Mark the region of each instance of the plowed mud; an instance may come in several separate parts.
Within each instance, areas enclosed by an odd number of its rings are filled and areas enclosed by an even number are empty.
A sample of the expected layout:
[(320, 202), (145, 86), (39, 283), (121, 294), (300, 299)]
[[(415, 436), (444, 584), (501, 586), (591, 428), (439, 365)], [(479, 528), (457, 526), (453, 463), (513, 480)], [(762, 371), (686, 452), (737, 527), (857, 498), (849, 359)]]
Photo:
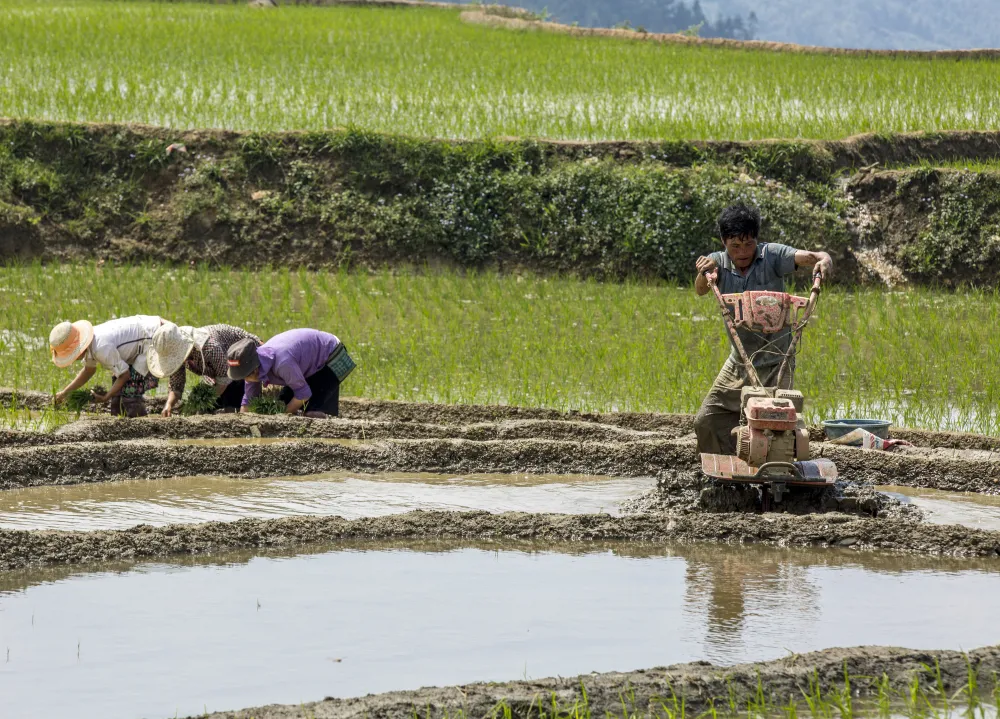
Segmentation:
[(692, 468), (695, 457), (688, 443), (658, 440), (623, 443), (579, 442), (536, 440), (472, 441), (468, 440), (387, 440), (368, 444), (350, 445), (303, 441), (227, 446), (174, 445), (148, 441), (72, 444), (0, 450), (0, 489), (104, 481), (201, 475), (220, 475), (254, 477), (314, 474), (337, 470), (371, 473), (403, 471), (412, 472), (575, 474), (590, 474), (625, 477), (654, 476), (665, 467)]
[(880, 550), (960, 557), (1000, 557), (1000, 532), (918, 523), (895, 519), (871, 520), (840, 514), (791, 515), (785, 514), (663, 514), (627, 516), (415, 511), (401, 515), (347, 520), (337, 517), (297, 517), (271, 520), (245, 519), (233, 522), (157, 527), (142, 525), (126, 530), (85, 532), (0, 530), (0, 569), (6, 570), (41, 564), (129, 560), (177, 555), (207, 554), (224, 550), (290, 548), (349, 540), (445, 539), (566, 542), (610, 541), (755, 543), (782, 546), (838, 547), (854, 550)]
[(933, 448), (917, 448), (902, 452), (867, 451), (856, 448), (825, 444), (813, 448), (813, 454), (830, 458), (836, 463), (841, 477), (855, 482), (886, 485), (890, 484), (937, 489), (995, 494), (1000, 492), (1000, 454), (994, 459), (984, 458), (981, 450), (962, 450), (950, 454)]
[[(448, 427), (530, 420), (597, 424), (676, 437), (693, 433), (694, 415), (669, 413), (596, 413), (564, 412), (552, 409), (494, 405), (450, 405), (350, 398), (341, 399), (341, 419), (393, 424), (431, 425)], [(293, 436), (292, 433), (308, 434), (334, 431), (310, 428), (313, 421), (322, 424), (324, 420), (288, 419), (277, 417), (255, 416), (244, 418), (228, 416), (172, 418), (163, 425), (157, 416), (125, 423), (111, 422), (120, 430), (94, 428), (92, 435), (87, 434), (86, 424), (69, 426), (51, 436), (28, 432), (0, 432), (0, 446), (16, 444), (44, 444), (62, 441), (112, 441), (116, 439), (179, 438), (195, 436), (198, 431), (216, 432), (212, 436), (245, 436), (246, 426), (241, 420), (255, 423), (276, 433), (268, 436)], [(956, 433), (903, 428), (892, 428), (892, 437), (906, 440), (919, 447), (1000, 451), (1000, 438), (969, 433)], [(51, 406), (51, 395), (33, 391), (16, 391), (0, 388), (0, 404), (39, 409)], [(158, 413), (163, 405), (163, 398), (147, 397), (147, 407), (151, 413)], [(812, 441), (823, 442), (823, 427), (814, 426), (810, 428)]]
[[(646, 439), (675, 439), (685, 434), (681, 429), (666, 427), (653, 431), (634, 430), (615, 425), (565, 419), (505, 419), (457, 424), (404, 421), (396, 419), (318, 419), (277, 416), (213, 415), (200, 417), (146, 418), (125, 422), (108, 418), (84, 420), (63, 426), (50, 435), (34, 435), (46, 438), (41, 444), (59, 444), (77, 442), (101, 442), (134, 439), (222, 439), (243, 437), (353, 439), (465, 439), (481, 441), (523, 439), (540, 439), (615, 442), (628, 442)], [(33, 444), (29, 436), (21, 444)]]
[[(447, 536), (466, 539), (508, 537), (552, 539), (758, 542), (783, 545), (844, 546), (941, 554), (995, 556), (1000, 535), (959, 527), (925, 526), (919, 509), (877, 492), (873, 485), (895, 485), (980, 493), (1000, 493), (1000, 456), (994, 438), (909, 431), (905, 435), (918, 446), (891, 453), (816, 443), (813, 452), (836, 461), (843, 481), (831, 489), (795, 492), (772, 514), (756, 515), (756, 491), (721, 487), (701, 479), (689, 415), (564, 413), (545, 409), (437, 405), (365, 400), (344, 400), (342, 418), (329, 420), (258, 416), (152, 417), (136, 420), (87, 418), (49, 434), (10, 432), (0, 439), (0, 489), (198, 475), (265, 477), (318, 474), (333, 471), (372, 473), (399, 472), (575, 474), (659, 478), (658, 488), (622, 509), (636, 516), (615, 519), (611, 524), (553, 515), (517, 515), (527, 534), (499, 519), (478, 519), (470, 529), (468, 513), (434, 515), (442, 525), (427, 527), (411, 519), (401, 537)], [(217, 533), (222, 548), (287, 546), (341, 536), (335, 519), (324, 518), (311, 525), (308, 520), (280, 520), (289, 524), (216, 524), (178, 530), (186, 540), (173, 548), (165, 527), (150, 535), (121, 533), (64, 534), (39, 532), (8, 545), (9, 567), (36, 561), (77, 562), (97, 559), (212, 551)], [(348, 525), (347, 536), (398, 536), (385, 519)], [(173, 444), (162, 440), (234, 439), (233, 445)], [(239, 438), (288, 439), (266, 444), (239, 444)], [(358, 444), (339, 444), (314, 440), (363, 440)], [(38, 392), (21, 400), (49, 400)], [(251, 536), (263, 531), (259, 542)]]
[[(623, 476), (656, 476), (665, 470), (682, 471), (697, 469), (697, 456), (693, 438), (664, 439), (673, 433), (640, 431), (591, 422), (544, 420), (518, 420), (468, 425), (423, 424), (389, 421), (315, 420), (268, 418), (209, 417), (196, 419), (163, 419), (95, 421), (76, 424), (57, 435), (59, 444), (12, 446), (0, 450), (0, 488), (184, 475), (285, 476), (339, 470), (370, 472), (404, 471), (501, 473), (506, 472), (575, 473)], [(1000, 456), (981, 450), (910, 449), (907, 453), (869, 451), (826, 444), (814, 445), (814, 455), (834, 459), (844, 480), (861, 484), (896, 485), (993, 494), (1000, 493)], [(149, 436), (151, 430), (163, 439), (197, 435), (202, 438), (290, 436), (289, 442), (262, 446), (172, 446), (156, 441), (110, 442), (109, 437)], [(370, 440), (370, 444), (350, 448), (290, 439), (335, 438)], [(400, 435), (432, 438), (416, 439), (380, 439)]]
[[(655, 488), (634, 499), (623, 502), (622, 511), (626, 513), (756, 512), (761, 505), (760, 489), (745, 485), (725, 486), (707, 479), (697, 471), (666, 471), (660, 475)], [(920, 521), (923, 517), (920, 509), (881, 492), (871, 485), (839, 481), (835, 485), (816, 489), (798, 488), (786, 495), (780, 504), (774, 507), (777, 512), (797, 515), (830, 512), (880, 518)]]

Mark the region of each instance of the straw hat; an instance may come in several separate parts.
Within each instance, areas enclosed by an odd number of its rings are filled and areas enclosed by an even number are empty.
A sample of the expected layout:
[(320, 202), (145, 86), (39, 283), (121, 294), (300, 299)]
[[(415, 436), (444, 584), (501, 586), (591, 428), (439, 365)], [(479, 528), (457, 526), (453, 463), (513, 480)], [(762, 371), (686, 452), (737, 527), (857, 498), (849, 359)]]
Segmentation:
[(171, 375), (181, 367), (187, 359), (196, 344), (195, 331), (191, 326), (178, 326), (171, 322), (164, 322), (154, 333), (147, 351), (147, 362), (150, 373), (157, 378), (163, 378)]
[(84, 320), (80, 320), (72, 323), (67, 321), (57, 324), (50, 333), (49, 338), (52, 360), (57, 367), (64, 368), (70, 366), (90, 345), (94, 337), (94, 329), (91, 322)]

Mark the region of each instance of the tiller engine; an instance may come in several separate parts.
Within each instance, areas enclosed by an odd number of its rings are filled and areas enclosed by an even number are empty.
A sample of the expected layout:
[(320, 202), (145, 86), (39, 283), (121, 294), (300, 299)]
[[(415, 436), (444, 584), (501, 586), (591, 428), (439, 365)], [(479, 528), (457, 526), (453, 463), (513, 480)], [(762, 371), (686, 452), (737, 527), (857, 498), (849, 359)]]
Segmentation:
[[(836, 466), (828, 459), (810, 459), (809, 436), (803, 417), (804, 398), (801, 392), (791, 389), (781, 389), (783, 376), (788, 372), (802, 333), (812, 314), (819, 296), (821, 277), (816, 274), (809, 298), (794, 296), (783, 292), (755, 291), (722, 295), (716, 283), (717, 273), (706, 276), (719, 304), (731, 339), (747, 371), (751, 384), (741, 389), (741, 424), (733, 430), (737, 456), (701, 453), (702, 471), (719, 482), (760, 485), (762, 508), (766, 511), (782, 499), (790, 486), (820, 487), (833, 484), (838, 476)], [(791, 328), (791, 338), (778, 372), (774, 387), (764, 387), (737, 333), (739, 327), (768, 336), (782, 331), (785, 327)]]

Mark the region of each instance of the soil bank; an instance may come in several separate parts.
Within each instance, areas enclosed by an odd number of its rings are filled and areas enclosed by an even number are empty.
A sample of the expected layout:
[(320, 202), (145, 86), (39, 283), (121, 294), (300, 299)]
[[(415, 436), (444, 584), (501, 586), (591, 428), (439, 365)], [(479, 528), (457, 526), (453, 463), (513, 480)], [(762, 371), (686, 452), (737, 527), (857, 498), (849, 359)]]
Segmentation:
[[(392, 435), (399, 438), (505, 438), (470, 426), (504, 422), (588, 423), (654, 434), (651, 438), (676, 438), (694, 432), (694, 416), (690, 414), (609, 412), (605, 413), (564, 412), (555, 409), (504, 405), (454, 405), (357, 398), (341, 398), (340, 419), (385, 424), (413, 434)], [(11, 431), (0, 432), (0, 446), (52, 444), (74, 441), (110, 441), (124, 439), (170, 439), (251, 436), (250, 426), (255, 425), (264, 437), (296, 437), (365, 438), (339, 433), (329, 421), (259, 415), (244, 416), (230, 415), (160, 418), (155, 416), (124, 422), (87, 415), (86, 421), (65, 426), (51, 434)], [(1000, 438), (970, 433), (958, 433), (894, 427), (891, 431), (892, 437), (906, 440), (920, 447), (1000, 451)], [(37, 391), (0, 388), (0, 404), (39, 409), (51, 406), (51, 395)], [(163, 397), (147, 397), (147, 408), (154, 415), (163, 407)], [(549, 424), (534, 435), (557, 440), (555, 424)], [(590, 439), (637, 439), (637, 435), (605, 433)], [(811, 441), (824, 441), (823, 427), (810, 427)], [(587, 430), (573, 430), (573, 438), (585, 438), (575, 433)], [(457, 426), (465, 429), (442, 429)]]
[(539, 702), (548, 709), (554, 700), (564, 710), (583, 705), (583, 687), (591, 716), (653, 715), (664, 700), (671, 707), (671, 697), (683, 698), (687, 712), (696, 715), (708, 709), (710, 700), (725, 707), (730, 688), (741, 705), (754, 696), (759, 680), (767, 697), (779, 706), (793, 699), (799, 702), (815, 679), (824, 692), (843, 687), (845, 669), (851, 678), (851, 685), (860, 697), (876, 694), (874, 679), (885, 675), (894, 689), (903, 689), (916, 677), (928, 692), (935, 686), (927, 667), (939, 666), (942, 685), (949, 695), (966, 682), (970, 665), (986, 687), (1000, 667), (1000, 647), (984, 647), (965, 654), (952, 651), (920, 651), (887, 647), (860, 647), (807, 653), (770, 662), (721, 667), (699, 662), (643, 670), (499, 683), (485, 683), (394, 692), (350, 699), (332, 699), (300, 705), (275, 705), (208, 715), (212, 719), (289, 719), (309, 716), (318, 719), (349, 719), (424, 716), (435, 718), (460, 715), (473, 719), (496, 716), (498, 707), (508, 707), (512, 717), (538, 716)]
[(759, 543), (767, 545), (848, 548), (855, 551), (878, 550), (959, 557), (1000, 558), (1000, 533), (955, 526), (930, 525), (895, 519), (864, 519), (841, 514), (788, 515), (782, 514), (662, 514), (613, 517), (606, 515), (567, 515), (512, 513), (414, 511), (406, 514), (351, 520), (334, 517), (296, 517), (270, 520), (244, 519), (233, 522), (157, 527), (142, 525), (126, 530), (82, 532), (0, 530), (0, 569), (9, 570), (35, 565), (67, 563), (72, 564), (200, 554), (243, 549), (288, 549), (302, 546), (361, 540), (441, 539), (567, 542), (579, 543), (602, 541)]
[[(370, 473), (401, 472), (580, 474), (628, 477), (657, 476), (666, 471), (696, 471), (699, 465), (694, 440), (638, 439), (634, 441), (590, 441), (584, 432), (581, 439), (385, 439), (349, 445), (290, 439), (286, 442), (221, 446), (169, 444), (157, 441), (81, 442), (0, 449), (0, 489), (134, 479), (200, 475), (219, 475), (255, 477), (315, 474), (336, 470)], [(1000, 492), (1000, 461), (895, 454), (823, 445), (813, 451), (835, 459), (843, 480), (876, 485), (897, 485), (994, 494)]]

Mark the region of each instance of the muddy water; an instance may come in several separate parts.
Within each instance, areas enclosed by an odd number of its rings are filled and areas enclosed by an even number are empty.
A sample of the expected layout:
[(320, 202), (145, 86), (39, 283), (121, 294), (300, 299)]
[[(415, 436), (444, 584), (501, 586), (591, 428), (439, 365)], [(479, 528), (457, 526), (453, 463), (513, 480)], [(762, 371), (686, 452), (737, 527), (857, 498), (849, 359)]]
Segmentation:
[(665, 548), (619, 545), (577, 555), (534, 549), (426, 544), (413, 547), (361, 547), (293, 556), (232, 556), (173, 564), (150, 564), (89, 574), (63, 568), (0, 574), (0, 686), (5, 716), (170, 717), (275, 702), (288, 703), (424, 686), (650, 667), (693, 659), (723, 663), (771, 659), (824, 647), (874, 644), (929, 648), (970, 648), (1000, 641), (1000, 625), (992, 621), (1000, 579), (995, 563), (722, 546)]
[(923, 510), (925, 520), (937, 524), (957, 524), (985, 530), (1000, 531), (1000, 496), (963, 492), (955, 492), (899, 486), (881, 486), (880, 490), (905, 502), (911, 503)]
[(120, 529), (142, 524), (157, 525), (235, 520), (245, 517), (278, 517), (296, 515), (335, 515), (351, 519), (407, 512), (414, 509), (512, 511), (572, 513), (618, 513), (619, 503), (648, 491), (655, 483), (653, 479), (633, 478), (628, 479), (581, 475), (472, 475), (398, 474), (360, 475), (356, 473), (333, 473), (315, 476), (254, 479), (215, 477), (191, 477), (21, 489), (0, 492), (0, 527), (19, 529), (54, 529), (75, 530)]

